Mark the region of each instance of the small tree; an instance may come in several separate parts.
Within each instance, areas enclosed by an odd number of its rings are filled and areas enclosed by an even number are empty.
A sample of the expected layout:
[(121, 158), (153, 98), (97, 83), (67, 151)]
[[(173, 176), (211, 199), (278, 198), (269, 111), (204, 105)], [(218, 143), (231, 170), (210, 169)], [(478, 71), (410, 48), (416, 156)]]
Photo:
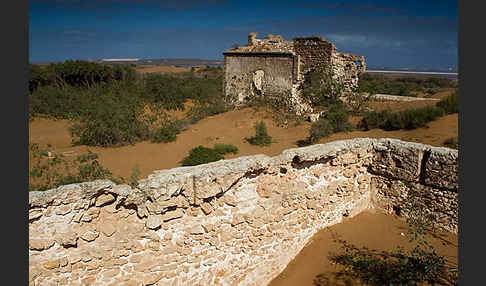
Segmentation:
[(268, 135), (266, 126), (264, 122), (260, 120), (260, 122), (255, 123), (254, 127), (256, 132), (256, 135), (250, 138), (247, 138), (247, 140), (250, 144), (255, 145), (262, 146), (266, 146), (270, 145), (272, 141), (272, 137)]

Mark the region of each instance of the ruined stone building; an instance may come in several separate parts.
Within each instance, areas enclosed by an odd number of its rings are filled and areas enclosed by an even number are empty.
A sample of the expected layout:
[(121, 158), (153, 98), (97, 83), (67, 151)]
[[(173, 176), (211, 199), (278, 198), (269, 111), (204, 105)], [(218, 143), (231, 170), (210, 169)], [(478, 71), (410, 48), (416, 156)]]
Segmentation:
[(288, 94), (297, 114), (308, 114), (312, 112), (312, 107), (299, 96), (300, 92), (299, 88), (310, 71), (328, 68), (334, 77), (339, 77), (348, 91), (357, 86), (359, 74), (366, 70), (365, 62), (362, 56), (338, 52), (334, 44), (319, 37), (309, 37), (295, 38), (291, 41), (286, 41), (279, 35), (269, 35), (262, 39), (256, 39), (257, 33), (249, 33), (247, 46), (237, 46), (223, 52), (224, 58), (224, 93), (227, 102), (237, 106), (242, 106), (249, 99), (256, 95), (265, 96), (265, 94)]

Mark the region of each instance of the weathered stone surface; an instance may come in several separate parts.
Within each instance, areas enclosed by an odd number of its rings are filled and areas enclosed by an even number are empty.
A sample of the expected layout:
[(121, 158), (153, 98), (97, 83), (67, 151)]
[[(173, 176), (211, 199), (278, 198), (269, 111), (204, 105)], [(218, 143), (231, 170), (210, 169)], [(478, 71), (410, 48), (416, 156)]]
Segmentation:
[(191, 227), (189, 231), (191, 235), (192, 234), (201, 234), (205, 233), (205, 229), (201, 225), (197, 225), (192, 227)]
[(80, 235), (81, 236), (79, 237), (88, 242), (94, 241), (99, 235), (99, 233), (90, 231), (87, 231)]
[[(295, 256), (317, 230), (341, 221), (343, 214), (353, 216), (370, 206), (387, 212), (399, 211), (401, 203), (410, 193), (421, 201), (430, 221), (440, 227), (453, 232), (457, 232), (457, 190), (452, 176), (441, 182), (439, 177), (455, 172), (454, 153), (448, 149), (438, 150), (434, 147), (394, 140), (361, 138), (285, 150), (281, 155), (273, 157), (261, 155), (243, 157), (197, 166), (158, 171), (141, 181), (136, 189), (106, 181), (68, 185), (42, 194), (29, 194), (29, 216), (34, 217), (29, 223), (29, 257), (30, 285), (83, 285), (82, 281), (100, 285), (150, 284), (161, 285), (254, 285), (254, 281), (267, 282)], [(116, 203), (101, 200), (102, 194), (112, 194), (116, 199)], [(421, 160), (413, 150), (420, 150), (424, 153)], [(70, 231), (80, 235), (74, 246), (75, 236)], [(388, 169), (375, 164), (388, 164)], [(417, 165), (420, 170), (412, 169)]]
[(69, 232), (61, 233), (60, 235), (60, 239), (61, 245), (65, 247), (69, 247), (76, 246), (78, 237), (77, 233), (73, 231), (67, 231)]
[(420, 143), (407, 143), (394, 139), (388, 139), (386, 140), (381, 140), (374, 146), (375, 150), (373, 162), (370, 166), (371, 171), (375, 174), (395, 179), (397, 179), (418, 182), (421, 170), (423, 157), (425, 151), (429, 150), (429, 148)]
[(98, 228), (101, 233), (108, 237), (112, 236), (117, 230), (114, 222), (112, 221), (105, 221), (107, 222), (102, 222), (98, 224)]
[(447, 148), (439, 148), (435, 147), (431, 149), (430, 154), (427, 159), (425, 166), (424, 175), (424, 183), (432, 186), (436, 188), (445, 188), (457, 191), (458, 189), (458, 151)]
[(29, 248), (33, 250), (43, 250), (48, 249), (54, 245), (54, 240), (50, 239), (38, 239), (33, 238), (29, 239)]
[(146, 223), (146, 227), (150, 229), (156, 229), (160, 227), (163, 222), (162, 216), (158, 215), (152, 215), (148, 217)]
[(111, 194), (103, 194), (96, 198), (96, 204), (95, 204), (97, 207), (114, 202), (117, 199)]
[(166, 213), (161, 216), (162, 221), (166, 222), (171, 220), (183, 217), (184, 213), (185, 212), (181, 209), (177, 209), (174, 211), (170, 211)]
[(201, 209), (205, 215), (206, 215), (210, 214), (213, 210), (213, 206), (212, 208), (211, 204), (205, 202), (201, 204)]

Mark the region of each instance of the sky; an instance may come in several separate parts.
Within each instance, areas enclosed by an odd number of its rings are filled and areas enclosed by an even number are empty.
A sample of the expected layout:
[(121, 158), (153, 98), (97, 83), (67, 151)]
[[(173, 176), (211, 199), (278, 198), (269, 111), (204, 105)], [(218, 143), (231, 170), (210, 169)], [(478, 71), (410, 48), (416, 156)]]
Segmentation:
[(96, 60), (104, 58), (139, 58), (144, 59), (175, 58), (223, 59), (222, 52), (236, 44), (247, 45), (248, 34), (255, 31), (259, 34), (257, 38), (262, 38), (269, 34), (280, 35), (287, 40), (302, 36), (320, 36), (334, 43), (338, 51), (356, 54), (364, 56), (368, 66), (383, 67), (456, 68), (458, 59), (458, 2), (445, 0), (400, 1), (392, 0), (342, 1), (230, 0), (29, 0), (29, 59), (30, 63), (61, 61), (69, 59)]

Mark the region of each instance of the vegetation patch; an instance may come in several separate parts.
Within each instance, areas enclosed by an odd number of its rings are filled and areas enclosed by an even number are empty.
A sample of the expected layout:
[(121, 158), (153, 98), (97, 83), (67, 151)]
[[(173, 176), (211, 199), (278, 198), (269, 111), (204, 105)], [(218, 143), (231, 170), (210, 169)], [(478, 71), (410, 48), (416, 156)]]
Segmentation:
[(365, 92), (374, 94), (378, 93), (383, 94), (387, 94), (403, 96), (414, 96), (413, 92), (425, 92), (429, 94), (433, 94), (441, 89), (450, 88), (457, 88), (457, 81), (445, 78), (433, 77), (399, 77), (397, 78), (387, 77), (383, 75), (376, 75), (368, 73), (361, 73), (358, 84), (359, 86), (359, 92)]
[(406, 235), (410, 243), (414, 243), (414, 248), (410, 251), (406, 251), (402, 248), (398, 246), (396, 251), (387, 251), (379, 252), (363, 248), (359, 248), (342, 240), (338, 240), (342, 245), (344, 253), (340, 254), (330, 255), (331, 262), (344, 267), (340, 274), (343, 276), (350, 276), (359, 279), (363, 284), (368, 285), (384, 286), (393, 285), (423, 285), (424, 282), (430, 285), (457, 285), (458, 273), (457, 266), (447, 262), (446, 258), (438, 254), (428, 240), (426, 235), (430, 230), (431, 226), (426, 219), (426, 215), (418, 202), (412, 198), (408, 198), (405, 202), (404, 211), (407, 215), (408, 230)]
[(444, 115), (444, 110), (434, 106), (425, 106), (427, 107), (410, 109), (397, 112), (393, 112), (386, 110), (379, 112), (374, 111), (366, 113), (360, 122), (359, 127), (365, 130), (371, 130), (369, 129), (379, 128), (387, 131), (404, 129), (409, 130), (427, 126), (426, 124)]
[(255, 132), (256, 132), (255, 136), (254, 136), (250, 138), (246, 138), (247, 142), (248, 142), (253, 145), (262, 146), (266, 146), (270, 145), (272, 141), (272, 136), (268, 135), (266, 125), (263, 121), (259, 121), (254, 124)]
[(216, 152), (222, 155), (228, 154), (230, 153), (237, 154), (238, 152), (238, 148), (235, 146), (231, 144), (221, 143), (216, 143), (213, 148)]
[[(205, 70), (196, 77), (195, 73), (173, 76), (154, 74), (137, 77), (133, 68), (129, 66), (113, 66), (84, 61), (67, 61), (62, 63), (51, 64), (47, 66), (31, 65), (29, 83), (29, 115), (31, 119), (35, 116), (44, 116), (72, 120), (70, 130), (73, 143), (91, 146), (121, 146), (147, 140), (154, 142), (170, 142), (175, 140), (178, 133), (186, 127), (176, 123), (164, 112), (170, 110), (184, 110), (184, 103), (191, 98), (195, 104), (187, 114), (187, 121), (192, 124), (205, 117), (224, 112), (228, 110), (222, 99), (222, 79), (219, 68)], [(200, 76), (206, 73), (211, 73), (213, 76)]]
[(354, 126), (348, 121), (349, 115), (345, 105), (341, 103), (330, 105), (327, 111), (317, 121), (313, 122), (309, 131), (309, 136), (306, 140), (302, 140), (296, 143), (300, 146), (304, 146), (318, 142), (322, 138), (327, 137), (334, 133), (339, 132), (345, 132), (353, 130)]
[(421, 108), (409, 109), (397, 112), (393, 112), (389, 110), (385, 110), (378, 112), (375, 111), (367, 112), (363, 117), (359, 124), (360, 129), (368, 130), (376, 128), (380, 128), (384, 130), (417, 129), (415, 128), (425, 127), (427, 123), (436, 119), (446, 114), (458, 113), (458, 96), (456, 92), (440, 101), (434, 106), (428, 106)]
[(182, 166), (193, 166), (197, 165), (204, 164), (220, 160), (224, 158), (222, 154), (221, 154), (215, 150), (207, 147), (202, 146), (198, 146), (198, 147), (191, 149), (188, 156), (184, 158), (181, 162)]
[(459, 112), (458, 99), (458, 93), (456, 89), (456, 92), (455, 92), (449, 96), (448, 96), (437, 103), (436, 106), (443, 109), (446, 114), (450, 114), (457, 113)]
[(73, 160), (69, 160), (61, 154), (53, 154), (46, 150), (40, 148), (39, 144), (33, 143), (29, 145), (29, 150), (33, 160), (31, 160), (33, 166), (29, 174), (29, 191), (43, 191), (58, 187), (58, 186), (89, 181), (93, 181), (99, 179), (109, 179), (115, 182), (120, 183), (124, 181), (122, 178), (114, 178), (111, 172), (99, 164), (98, 160), (98, 155), (88, 150), (88, 154), (79, 155)]

